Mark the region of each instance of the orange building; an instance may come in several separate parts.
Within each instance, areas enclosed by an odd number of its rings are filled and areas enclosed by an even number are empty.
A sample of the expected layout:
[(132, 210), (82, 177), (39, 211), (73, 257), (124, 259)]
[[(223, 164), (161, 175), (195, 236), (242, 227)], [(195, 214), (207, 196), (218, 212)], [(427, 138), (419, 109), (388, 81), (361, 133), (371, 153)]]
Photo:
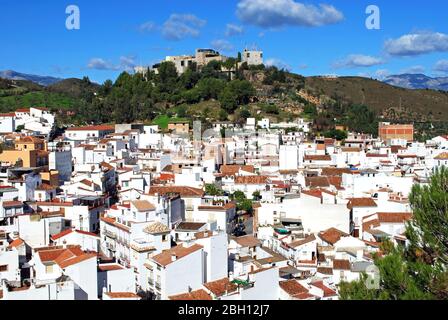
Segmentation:
[(384, 122), (379, 124), (379, 129), (378, 137), (384, 141), (389, 141), (393, 139), (403, 139), (409, 141), (414, 141), (414, 128), (413, 124), (392, 124)]
[(23, 138), (17, 139), (14, 144), (15, 146), (15, 150), (4, 150), (0, 155), (0, 163), (7, 163), (12, 166), (16, 165), (29, 168), (32, 167), (39, 167), (48, 165), (48, 153), (45, 141), (41, 139), (33, 137), (28, 136)]

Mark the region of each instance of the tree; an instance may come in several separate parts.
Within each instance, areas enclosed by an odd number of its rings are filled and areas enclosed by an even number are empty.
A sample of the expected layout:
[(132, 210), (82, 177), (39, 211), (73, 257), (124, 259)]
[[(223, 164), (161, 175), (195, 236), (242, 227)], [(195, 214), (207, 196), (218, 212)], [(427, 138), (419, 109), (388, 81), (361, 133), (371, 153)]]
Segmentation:
[(228, 119), (228, 114), (224, 109), (220, 109), (219, 114), (219, 120), (222, 121), (227, 121)]
[(220, 79), (212, 78), (203, 78), (198, 82), (197, 87), (196, 87), (199, 92), (201, 96), (204, 100), (215, 99), (217, 99), (226, 85), (225, 81)]
[(365, 284), (366, 277), (365, 275), (358, 281), (350, 283), (341, 283), (339, 290), (341, 299), (385, 299), (390, 300), (419, 299), (448, 299), (448, 273), (447, 269), (448, 257), (448, 171), (445, 167), (433, 173), (428, 186), (414, 185), (409, 199), (413, 213), (413, 219), (407, 224), (406, 233), (409, 245), (405, 247), (388, 247), (385, 257), (375, 257), (375, 263), (380, 272), (380, 288), (376, 290), (368, 290)]
[(245, 108), (243, 109), (239, 112), (239, 118), (246, 120), (246, 119), (251, 117), (251, 113)]
[(353, 105), (348, 108), (346, 115), (346, 125), (352, 130), (361, 133), (365, 133), (377, 135), (378, 131), (378, 120), (376, 115), (374, 111), (368, 107), (363, 105)]
[(337, 129), (332, 129), (325, 132), (324, 131), (324, 136), (327, 138), (332, 138), (338, 140), (336, 141), (340, 141), (346, 139), (347, 139), (348, 136), (346, 131), (336, 130)]
[(222, 196), (223, 194), (223, 190), (217, 187), (216, 185), (212, 184), (206, 184), (205, 189), (206, 194), (212, 196)]
[(262, 198), (261, 195), (260, 191), (257, 191), (253, 192), (252, 196), (254, 201), (258, 201)]
[(253, 210), (252, 205), (252, 201), (249, 199), (247, 199), (245, 194), (244, 193), (244, 192), (237, 190), (239, 191), (235, 191), (232, 195), (231, 198), (236, 201), (236, 206), (238, 211), (242, 210), (248, 212), (248, 213), (252, 213)]

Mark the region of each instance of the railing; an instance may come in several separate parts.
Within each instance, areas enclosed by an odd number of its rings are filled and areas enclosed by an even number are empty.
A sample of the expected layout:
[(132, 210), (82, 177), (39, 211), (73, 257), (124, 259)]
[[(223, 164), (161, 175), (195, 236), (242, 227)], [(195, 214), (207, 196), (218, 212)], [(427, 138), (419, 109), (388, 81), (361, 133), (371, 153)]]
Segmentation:
[(112, 239), (116, 239), (117, 237), (118, 236), (114, 233), (107, 230), (106, 229), (105, 234), (106, 236)]

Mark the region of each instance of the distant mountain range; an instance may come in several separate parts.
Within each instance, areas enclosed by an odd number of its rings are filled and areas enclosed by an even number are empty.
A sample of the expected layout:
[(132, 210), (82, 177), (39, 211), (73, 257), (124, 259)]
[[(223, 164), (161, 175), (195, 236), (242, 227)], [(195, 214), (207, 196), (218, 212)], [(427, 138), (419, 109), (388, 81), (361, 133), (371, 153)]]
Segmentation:
[(383, 82), (391, 85), (408, 89), (428, 89), (448, 91), (448, 77), (442, 77), (432, 78), (423, 74), (403, 74), (397, 75), (388, 76)]
[(43, 86), (48, 86), (54, 84), (64, 79), (47, 76), (44, 76), (28, 74), (18, 72), (11, 70), (7, 70), (5, 71), (0, 71), (0, 78), (2, 78), (12, 80), (24, 80), (33, 82)]

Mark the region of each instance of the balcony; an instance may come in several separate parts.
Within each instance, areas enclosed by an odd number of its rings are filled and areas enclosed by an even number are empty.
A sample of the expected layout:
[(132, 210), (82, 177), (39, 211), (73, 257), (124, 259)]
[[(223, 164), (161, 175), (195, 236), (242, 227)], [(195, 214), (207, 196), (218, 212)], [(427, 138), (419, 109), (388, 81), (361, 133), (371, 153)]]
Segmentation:
[(155, 288), (160, 291), (161, 289), (161, 284), (158, 282), (155, 283)]
[(118, 236), (114, 233), (107, 230), (105, 232), (106, 237), (108, 237), (112, 239), (116, 239), (117, 237)]
[(151, 286), (155, 285), (154, 284), (154, 279), (153, 278), (149, 278), (148, 280), (148, 284)]

